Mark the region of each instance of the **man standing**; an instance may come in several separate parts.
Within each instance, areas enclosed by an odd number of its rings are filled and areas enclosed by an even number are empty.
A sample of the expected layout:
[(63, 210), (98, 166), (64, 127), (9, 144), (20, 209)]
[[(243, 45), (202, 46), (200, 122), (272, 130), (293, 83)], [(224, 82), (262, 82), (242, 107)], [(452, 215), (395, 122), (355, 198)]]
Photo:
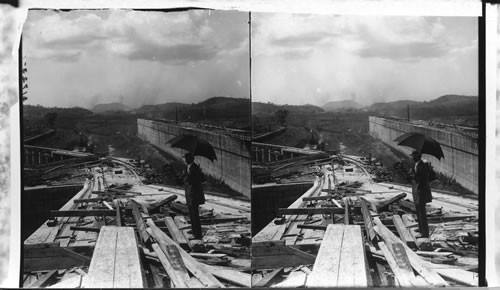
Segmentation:
[(195, 239), (202, 239), (202, 232), (200, 219), (199, 212), (199, 205), (204, 204), (205, 202), (205, 198), (202, 186), (202, 182), (204, 181), (204, 176), (199, 166), (194, 161), (194, 156), (190, 153), (186, 153), (184, 156), (187, 166), (184, 173), (184, 182), (186, 202), (189, 210), (192, 233)]
[(415, 203), (417, 216), (421, 237), (428, 238), (429, 236), (429, 230), (426, 211), (426, 203), (432, 202), (432, 195), (430, 186), (429, 181), (429, 172), (430, 174), (429, 166), (425, 162), (421, 160), (421, 153), (417, 151), (413, 151), (411, 154), (413, 160), (415, 164), (412, 170), (413, 172), (413, 182), (412, 191), (413, 199)]

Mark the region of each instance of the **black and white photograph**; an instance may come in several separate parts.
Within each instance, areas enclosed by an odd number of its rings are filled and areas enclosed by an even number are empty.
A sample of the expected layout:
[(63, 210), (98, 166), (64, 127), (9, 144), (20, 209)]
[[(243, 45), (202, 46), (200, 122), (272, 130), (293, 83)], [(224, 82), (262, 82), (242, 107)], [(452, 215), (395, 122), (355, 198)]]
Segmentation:
[(479, 159), (480, 125), (478, 89), (478, 17), (454, 17), (334, 15), (270, 13), (252, 13), (252, 260), (252, 287), (449, 287), (478, 286), (479, 258), (479, 196)]
[(500, 280), (500, 222), (498, 188), (500, 181), (499, 95), (500, 81), (500, 7), (485, 0), (368, 0), (270, 1), (182, 0), (172, 1), (150, 0), (103, 1), (97, 0), (10, 0), (0, 5), (0, 256), (0, 288), (347, 288), (403, 287), (408, 288), (497, 287)]
[(34, 288), (192, 288), (251, 287), (250, 260), (251, 226), (250, 222), (251, 152), (249, 12), (196, 9), (150, 10), (114, 9), (79, 10), (30, 9), (23, 30), (21, 47), (22, 91), (22, 184), (21, 215), (22, 249), (21, 287)]

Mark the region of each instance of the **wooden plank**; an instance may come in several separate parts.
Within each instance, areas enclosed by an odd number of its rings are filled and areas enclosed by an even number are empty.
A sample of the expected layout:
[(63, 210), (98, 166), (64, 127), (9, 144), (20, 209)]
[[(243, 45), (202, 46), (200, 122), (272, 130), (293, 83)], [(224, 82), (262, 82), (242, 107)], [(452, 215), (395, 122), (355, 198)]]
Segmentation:
[(50, 217), (76, 217), (95, 216), (115, 216), (115, 210), (95, 209), (93, 210), (51, 210), (50, 213)]
[(251, 287), (251, 274), (244, 273), (240, 271), (231, 268), (211, 265), (201, 264), (203, 268), (204, 268), (213, 275), (218, 278), (226, 281), (238, 286), (245, 287)]
[(444, 268), (440, 269), (434, 269), (438, 274), (444, 278), (454, 282), (457, 283), (468, 286), (474, 287), (478, 287), (479, 283), (478, 277), (478, 273), (472, 272), (473, 271), (468, 271), (461, 269)]
[(400, 200), (405, 198), (408, 195), (405, 193), (401, 193), (399, 194), (394, 196), (390, 198), (385, 201), (380, 202), (377, 206), (377, 210), (382, 211), (387, 210), (388, 206)]
[(159, 229), (150, 218), (146, 222), (149, 227), (148, 231), (157, 241), (161, 241), (167, 244), (177, 246), (178, 249), (188, 270), (202, 282), (207, 287), (220, 288), (225, 287), (211, 274), (206, 272), (202, 265), (198, 262), (186, 252), (179, 246), (166, 234)]
[(345, 225), (349, 225), (350, 221), (349, 220), (349, 205), (348, 198), (343, 198), (344, 206), (344, 223)]
[(449, 284), (445, 281), (434, 271), (425, 266), (421, 258), (414, 252), (408, 247), (381, 222), (377, 217), (373, 219), (376, 226), (374, 229), (384, 240), (387, 243), (402, 243), (404, 247), (409, 259), (412, 266), (414, 270), (418, 273), (431, 285), (437, 287), (446, 286)]
[(189, 287), (187, 286), (185, 277), (181, 276), (177, 273), (164, 252), (162, 251), (160, 247), (157, 243), (153, 243), (152, 245), (153, 249), (157, 255), (167, 274), (170, 278), (173, 283), (174, 288), (184, 288)]
[(92, 260), (89, 268), (88, 275), (83, 278), (82, 284), (82, 288), (113, 288), (114, 278), (114, 274), (115, 254), (117, 242), (117, 228), (115, 227), (105, 226), (101, 228), (94, 251)]
[(327, 227), (328, 226), (321, 225), (317, 225), (303, 224), (299, 224), (298, 223), (297, 228), (301, 229), (305, 229), (318, 230), (326, 231)]
[(306, 273), (302, 271), (294, 271), (289, 274), (289, 275), (285, 280), (272, 286), (274, 288), (298, 288), (303, 287), (306, 283), (306, 279), (309, 280)]
[(303, 197), (302, 200), (305, 201), (312, 201), (327, 200), (331, 200), (332, 198), (332, 196), (310, 196), (308, 197)]
[(134, 230), (132, 227), (117, 227), (117, 243), (115, 253), (114, 273), (113, 288), (143, 288), (145, 285), (143, 280), (143, 276), (139, 253), (138, 246)]
[(273, 271), (269, 273), (264, 275), (261, 279), (251, 285), (252, 288), (263, 287), (268, 287), (273, 281), (278, 276), (282, 274), (283, 272), (283, 268), (277, 268), (279, 269), (274, 269)]
[(107, 201), (103, 201), (103, 204), (110, 210), (116, 210), (114, 209), (113, 208)]
[(326, 207), (322, 207), (320, 208), (279, 208), (277, 211), (277, 215), (309, 215), (328, 214), (339, 214), (344, 213), (344, 209), (340, 208)]
[(139, 210), (137, 203), (133, 200), (130, 201), (130, 202), (132, 210), (132, 214), (136, 222), (136, 226), (139, 234), (141, 237), (143, 242), (145, 243), (149, 240), (150, 236), (146, 229), (147, 228), (145, 223)]
[(365, 225), (365, 230), (370, 241), (373, 241), (376, 235), (374, 230), (373, 228), (374, 226), (371, 214), (369, 210), (365, 199), (360, 198), (359, 201), (360, 201), (362, 216), (363, 214), (363, 221)]
[(314, 264), (312, 273), (308, 277), (306, 284), (306, 287), (333, 287), (337, 284), (339, 272), (339, 267), (343, 236), (344, 236), (344, 225), (334, 224), (327, 225), (328, 226)]
[(121, 217), (121, 213), (120, 202), (119, 200), (115, 200), (114, 202), (116, 211), (116, 225), (118, 226), (122, 226)]
[(362, 236), (361, 227), (356, 225), (344, 226), (344, 233), (342, 241), (342, 247), (340, 255), (339, 272), (338, 276), (337, 287), (361, 287), (365, 288), (368, 287), (368, 282), (366, 272), (367, 265), (365, 257), (363, 240)]
[[(398, 282), (401, 287), (412, 287), (414, 286), (411, 281), (416, 277), (410, 267), (410, 272), (405, 268), (399, 266), (394, 257), (387, 247), (384, 242), (379, 242), (378, 244), (386, 260), (394, 274)], [(387, 286), (386, 284), (382, 286)]]
[(393, 215), (393, 221), (397, 231), (401, 239), (404, 243), (411, 248), (415, 248), (417, 247), (416, 242), (413, 236), (404, 224), (400, 216), (398, 215)]
[(83, 203), (96, 202), (100, 202), (104, 200), (103, 198), (88, 198), (86, 199), (76, 199), (72, 202), (77, 203)]
[(40, 288), (45, 287), (47, 283), (57, 272), (57, 270), (51, 270), (45, 274), (37, 280), (28, 286), (26, 287), (29, 288)]
[(82, 282), (82, 276), (76, 276), (60, 281), (57, 283), (47, 287), (47, 288), (64, 289), (73, 289), (80, 288), (80, 286)]
[(82, 231), (93, 232), (97, 232), (97, 234), (100, 230), (100, 228), (96, 227), (90, 227), (72, 226), (71, 225), (70, 230), (75, 231)]
[(181, 231), (178, 228), (173, 219), (174, 218), (167, 216), (169, 217), (165, 217), (164, 222), (173, 240), (184, 249), (188, 249), (189, 248), (188, 243), (188, 241)]
[(157, 210), (162, 206), (167, 204), (177, 199), (177, 195), (171, 195), (161, 201), (158, 202), (151, 205), (150, 206), (149, 211), (152, 212), (156, 211)]

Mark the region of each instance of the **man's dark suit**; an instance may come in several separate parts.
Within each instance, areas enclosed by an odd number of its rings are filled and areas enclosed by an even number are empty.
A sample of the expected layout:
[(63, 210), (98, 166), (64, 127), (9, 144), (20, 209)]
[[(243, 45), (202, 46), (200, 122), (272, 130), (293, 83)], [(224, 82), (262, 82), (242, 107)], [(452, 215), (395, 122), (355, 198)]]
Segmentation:
[(414, 180), (412, 192), (413, 197), (416, 207), (416, 211), (419, 225), (419, 229), (422, 237), (429, 237), (429, 231), (426, 210), (426, 203), (432, 202), (432, 195), (430, 186), (429, 181), (429, 168), (427, 164), (420, 160), (414, 168), (414, 174), (413, 178)]
[(204, 204), (205, 202), (205, 198), (202, 186), (202, 182), (204, 181), (204, 177), (202, 172), (200, 168), (197, 164), (193, 162), (190, 166), (187, 166), (185, 171), (184, 178), (184, 182), (186, 202), (188, 206), (190, 216), (192, 232), (193, 236), (197, 239), (202, 239), (202, 232), (200, 219), (199, 212), (199, 205)]

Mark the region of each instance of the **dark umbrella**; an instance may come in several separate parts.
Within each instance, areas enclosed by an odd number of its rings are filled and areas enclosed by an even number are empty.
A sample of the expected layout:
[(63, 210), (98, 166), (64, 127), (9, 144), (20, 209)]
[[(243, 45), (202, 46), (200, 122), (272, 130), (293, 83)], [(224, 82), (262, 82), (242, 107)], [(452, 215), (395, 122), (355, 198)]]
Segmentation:
[(211, 144), (204, 140), (197, 137), (197, 136), (186, 134), (184, 135), (180, 135), (168, 141), (167, 144), (171, 144), (171, 147), (180, 148), (186, 150), (195, 156), (202, 156), (207, 158), (213, 162), (213, 161), (217, 159), (215, 152)]
[(407, 133), (400, 136), (393, 141), (398, 142), (398, 145), (410, 147), (418, 151), (422, 154), (428, 154), (433, 156), (439, 159), (444, 158), (444, 155), (440, 145), (437, 141), (430, 137), (420, 133)]

